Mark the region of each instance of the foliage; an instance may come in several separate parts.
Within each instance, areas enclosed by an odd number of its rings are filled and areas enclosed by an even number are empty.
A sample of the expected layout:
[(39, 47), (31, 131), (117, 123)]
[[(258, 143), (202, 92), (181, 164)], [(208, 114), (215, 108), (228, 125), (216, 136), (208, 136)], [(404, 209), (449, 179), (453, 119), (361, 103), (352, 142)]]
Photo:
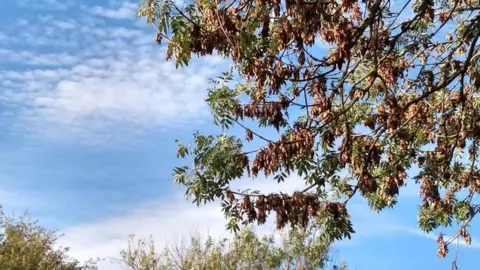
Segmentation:
[(275, 245), (275, 235), (271, 234), (260, 238), (252, 229), (247, 227), (243, 229), (232, 241), (225, 239), (216, 242), (212, 237), (203, 238), (199, 235), (193, 235), (188, 246), (184, 242), (180, 245), (166, 247), (163, 253), (157, 255), (152, 238), (135, 240), (132, 235), (127, 249), (121, 251), (122, 263), (132, 270), (159, 270), (192, 269), (215, 270), (222, 269), (226, 270), (249, 269), (255, 270), (282, 269), (296, 269), (300, 270), (315, 269), (329, 269), (346, 270), (345, 264), (328, 266), (332, 263), (328, 258), (329, 244), (313, 236), (316, 231), (312, 226), (308, 231), (294, 229), (283, 235), (280, 244)]
[(35, 222), (30, 221), (27, 215), (22, 216), (17, 219), (7, 216), (0, 209), (0, 227), (2, 230), (0, 237), (0, 269), (17, 270), (92, 270), (96, 269), (95, 264), (92, 262), (82, 265), (77, 261), (67, 256), (68, 248), (56, 248), (55, 245), (58, 238), (55, 232), (47, 230), (39, 225)]
[[(193, 55), (201, 57), (216, 54), (232, 60), (234, 69), (215, 80), (206, 100), (212, 110), (215, 123), (225, 129), (221, 136), (194, 135), (192, 147), (179, 146), (179, 157), (193, 157), (193, 166), (178, 167), (175, 172), (176, 181), (188, 187), (187, 194), (200, 204), (220, 198), (231, 229), (238, 230), (238, 223), (264, 223), (270, 213), (275, 212), (278, 228), (288, 225), (305, 227), (311, 219), (317, 219), (329, 229), (330, 239), (348, 238), (353, 231), (349, 218), (347, 203), (356, 194), (367, 199), (372, 209), (376, 211), (395, 205), (400, 190), (410, 178), (420, 185), (419, 227), (426, 232), (457, 222), (460, 236), (469, 244), (468, 224), (480, 209), (473, 199), (480, 191), (480, 172), (477, 164), (480, 138), (480, 72), (478, 42), (480, 35), (480, 2), (476, 0), (361, 0), (192, 0), (178, 7), (173, 0), (145, 0), (138, 13), (158, 29), (157, 42), (168, 44), (167, 59), (172, 59), (179, 65), (187, 65)], [(309, 188), (292, 194), (262, 194), (231, 191), (231, 183), (247, 175), (255, 177), (262, 173), (280, 181), (294, 172), (302, 177)], [(439, 256), (445, 256), (453, 239), (446, 241), (439, 237)], [(236, 127), (245, 128), (245, 139), (237, 138), (231, 130)], [(259, 130), (276, 131), (279, 135), (262, 134)], [(325, 195), (328, 190), (337, 195), (332, 199)]]

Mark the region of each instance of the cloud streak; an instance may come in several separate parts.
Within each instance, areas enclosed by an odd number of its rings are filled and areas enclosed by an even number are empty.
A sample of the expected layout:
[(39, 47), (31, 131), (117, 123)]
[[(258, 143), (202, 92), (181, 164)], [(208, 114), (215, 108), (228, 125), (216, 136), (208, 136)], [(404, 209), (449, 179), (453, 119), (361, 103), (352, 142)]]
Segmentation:
[[(466, 243), (464, 239), (461, 237), (459, 237), (458, 240), (453, 240), (451, 244), (453, 246), (457, 244), (457, 242), (459, 246), (470, 248), (476, 248), (474, 249), (480, 248), (480, 239), (474, 238), (472, 238), (472, 240), (471, 244)], [(406, 229), (405, 231), (413, 235), (421, 236), (422, 237), (436, 241), (438, 236), (438, 234), (432, 233), (426, 233), (421, 231), (417, 229)], [(454, 234), (447, 234), (445, 235), (444, 236), (444, 240), (445, 242), (449, 242), (452, 238)]]
[(101, 6), (96, 6), (87, 8), (87, 9), (91, 14), (111, 19), (123, 20), (128, 19), (126, 20), (131, 20), (135, 18), (135, 14), (137, 7), (138, 9), (138, 5), (139, 4), (126, 1), (124, 1), (119, 7), (113, 8), (109, 8)]
[(69, 8), (72, 4), (72, 0), (58, 1), (60, 0), (20, 0), (16, 1), (19, 6), (23, 8), (37, 9), (50, 10), (65, 10)]

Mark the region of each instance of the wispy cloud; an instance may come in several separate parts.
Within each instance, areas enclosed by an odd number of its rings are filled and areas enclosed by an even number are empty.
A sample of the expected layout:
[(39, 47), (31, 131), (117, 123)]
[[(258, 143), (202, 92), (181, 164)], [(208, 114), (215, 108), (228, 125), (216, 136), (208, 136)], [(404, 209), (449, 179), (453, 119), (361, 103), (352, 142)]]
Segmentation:
[(126, 1), (124, 1), (121, 5), (115, 8), (108, 8), (101, 6), (96, 6), (87, 8), (91, 14), (107, 18), (114, 19), (123, 20), (127, 19), (130, 20), (135, 18), (135, 12), (138, 7), (138, 3), (134, 3)]
[[(88, 137), (114, 132), (118, 128), (131, 128), (135, 130), (180, 125), (193, 121), (200, 121), (207, 111), (203, 100), (208, 83), (208, 78), (215, 77), (220, 69), (225, 68), (223, 60), (217, 57), (211, 57), (200, 60), (193, 60), (190, 69), (175, 69), (173, 62), (165, 62), (165, 48), (157, 46), (154, 41), (154, 34), (150, 28), (140, 28), (131, 22), (120, 25), (105, 26), (101, 19), (97, 23), (91, 13), (109, 18), (127, 18), (136, 6), (124, 1), (118, 8), (90, 7), (69, 18), (42, 16), (26, 21), (33, 27), (23, 27), (22, 38), (32, 41), (33, 46), (14, 47), (21, 41), (14, 35), (9, 35), (8, 29), (0, 29), (0, 33), (6, 31), (2, 39), (11, 39), (4, 42), (13, 46), (0, 49), (0, 55), (8, 64), (23, 67), (3, 69), (0, 64), (0, 100), (5, 104), (17, 104), (15, 114), (18, 119), (12, 129), (61, 141), (60, 137), (74, 139), (79, 136)], [(43, 32), (43, 41), (34, 39)], [(55, 2), (44, 0), (50, 4)]]
[(63, 1), (59, 0), (16, 0), (17, 4), (22, 7), (25, 8), (41, 9), (45, 9), (52, 10), (52, 9), (59, 10), (65, 10), (73, 4), (73, 0), (67, 0)]
[(51, 23), (55, 26), (59, 28), (68, 30), (73, 29), (74, 29), (77, 27), (77, 23), (73, 20), (69, 19), (71, 20), (55, 20)]
[[(458, 239), (453, 240), (451, 245), (455, 245), (457, 244), (463, 247), (474, 248), (480, 248), (480, 239), (476, 238), (472, 238), (472, 240), (471, 244), (466, 243), (464, 239), (461, 237), (456, 238)], [(409, 229), (405, 229), (405, 231), (411, 234), (419, 236), (436, 241), (438, 236), (438, 234), (432, 233), (427, 233), (423, 232), (418, 229), (414, 229), (410, 228)], [(444, 241), (449, 242), (455, 234), (444, 234)]]
[(6, 60), (13, 62), (16, 62), (33, 66), (52, 66), (71, 65), (75, 64), (79, 61), (78, 57), (65, 53), (49, 53), (41, 54), (30, 51), (22, 51), (10, 49), (0, 49), (0, 56)]

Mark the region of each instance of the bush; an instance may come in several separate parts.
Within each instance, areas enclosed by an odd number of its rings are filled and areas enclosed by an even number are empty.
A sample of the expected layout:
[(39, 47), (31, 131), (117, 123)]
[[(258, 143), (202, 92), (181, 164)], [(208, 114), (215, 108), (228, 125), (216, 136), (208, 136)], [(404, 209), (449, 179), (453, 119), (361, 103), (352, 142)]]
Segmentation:
[(277, 269), (295, 269), (299, 270), (328, 269), (345, 270), (346, 266), (343, 262), (339, 265), (332, 263), (330, 255), (330, 243), (325, 241), (323, 237), (318, 237), (318, 229), (312, 226), (306, 230), (292, 229), (285, 233), (274, 233), (261, 237), (256, 234), (252, 228), (247, 227), (242, 230), (231, 239), (225, 238), (217, 241), (212, 236), (203, 237), (197, 233), (190, 237), (188, 246), (184, 240), (179, 244), (165, 247), (162, 253), (157, 253), (152, 238), (136, 240), (135, 236), (131, 236), (127, 249), (121, 251), (121, 258), (120, 262), (132, 270), (152, 270), (191, 269), (214, 270), (223, 269), (227, 270), (248, 269), (256, 270)]
[(0, 207), (0, 227), (2, 231), (0, 235), (0, 269), (11, 270), (92, 270), (97, 269), (94, 262), (90, 261), (83, 265), (78, 261), (72, 258), (67, 255), (68, 248), (56, 248), (55, 245), (59, 237), (55, 231), (50, 231), (39, 225), (37, 221), (31, 221), (26, 213), (18, 218), (6, 216)]

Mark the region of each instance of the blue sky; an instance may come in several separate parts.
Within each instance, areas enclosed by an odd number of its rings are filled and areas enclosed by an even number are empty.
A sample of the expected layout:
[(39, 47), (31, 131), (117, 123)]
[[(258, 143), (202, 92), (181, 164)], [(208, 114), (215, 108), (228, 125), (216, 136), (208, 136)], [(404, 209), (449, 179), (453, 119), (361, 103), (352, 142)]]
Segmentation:
[[(213, 132), (208, 110), (202, 100), (208, 85), (207, 79), (217, 75), (228, 65), (216, 56), (194, 61), (188, 68), (176, 70), (173, 64), (164, 62), (164, 49), (154, 43), (154, 30), (132, 16), (138, 2), (116, 1), (18, 0), (0, 2), (0, 125), (0, 201), (8, 212), (20, 213), (26, 209), (44, 225), (65, 232), (60, 244), (71, 246), (71, 254), (80, 258), (117, 256), (119, 249), (126, 246), (128, 234), (134, 233), (140, 236), (153, 235), (158, 245), (195, 230), (225, 237), (223, 217), (217, 205), (197, 208), (183, 198), (183, 190), (172, 183), (172, 168), (180, 163), (175, 158), (175, 139), (188, 140), (196, 130)], [(416, 206), (418, 202), (415, 186), (411, 185), (402, 191), (400, 203), (396, 209), (375, 214), (359, 199), (352, 201), (351, 210), (357, 232), (352, 241), (337, 243), (338, 256), (361, 269), (449, 269), (452, 256), (442, 261), (435, 254), (436, 244), (433, 236), (420, 233), (416, 226)], [(459, 265), (462, 270), (474, 269), (474, 255), (480, 251), (480, 240), (474, 239), (474, 247), (460, 247)], [(278, 186), (269, 184), (272, 179), (257, 179), (253, 182), (240, 181), (239, 186), (252, 186), (261, 190), (274, 190)], [(298, 178), (293, 177), (280, 187), (287, 192), (303, 186)], [(116, 266), (103, 265), (101, 269), (120, 269)], [(473, 228), (471, 233), (478, 238), (478, 231)]]

